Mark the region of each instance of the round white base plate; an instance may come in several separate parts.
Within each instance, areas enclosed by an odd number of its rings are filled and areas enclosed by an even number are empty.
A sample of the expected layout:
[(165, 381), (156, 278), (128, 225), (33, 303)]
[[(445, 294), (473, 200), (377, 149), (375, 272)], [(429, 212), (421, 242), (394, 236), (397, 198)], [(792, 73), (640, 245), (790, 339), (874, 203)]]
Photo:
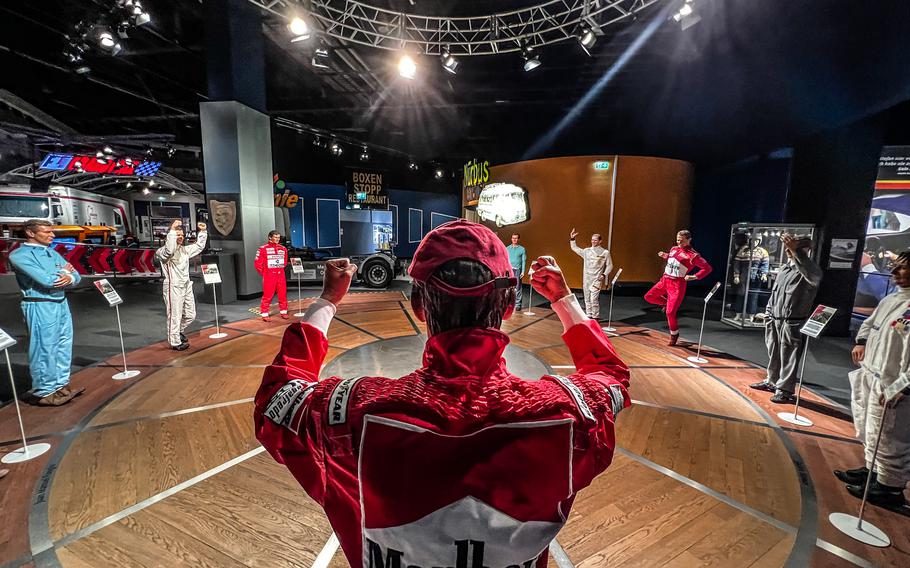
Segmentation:
[(617, 331), (616, 328), (612, 327), (613, 326), (609, 326), (607, 327), (602, 327), (602, 330), (608, 332), (615, 332)]
[(27, 446), (27, 454), (24, 448), (19, 448), (3, 456), (1, 461), (8, 464), (24, 462), (37, 457), (47, 452), (51, 447), (51, 445), (47, 443), (38, 443)]
[(789, 423), (807, 427), (815, 425), (811, 420), (802, 416), (798, 416), (793, 413), (785, 412), (781, 412), (777, 414), (780, 419)]
[(524, 314), (522, 315), (531, 316), (535, 315), (535, 312), (528, 310), (530, 311), (521, 312)]
[(863, 543), (869, 545), (882, 548), (890, 546), (891, 542), (889, 537), (882, 531), (872, 524), (864, 520), (861, 523), (861, 528), (858, 528), (859, 522), (858, 517), (842, 513), (833, 513), (829, 515), (829, 521), (839, 530), (850, 537)]
[(700, 364), (704, 364), (708, 363), (708, 360), (704, 358), (695, 356), (690, 356), (686, 358), (690, 362)]
[(228, 334), (224, 332), (220, 332), (218, 333), (210, 334), (208, 337), (212, 339), (220, 339), (228, 336)]
[(128, 371), (123, 371), (112, 376), (112, 379), (117, 380), (124, 380), (133, 378), (140, 375), (141, 371), (137, 370), (126, 370)]
[(293, 314), (296, 317), (303, 317), (305, 314), (305, 312), (300, 312)]

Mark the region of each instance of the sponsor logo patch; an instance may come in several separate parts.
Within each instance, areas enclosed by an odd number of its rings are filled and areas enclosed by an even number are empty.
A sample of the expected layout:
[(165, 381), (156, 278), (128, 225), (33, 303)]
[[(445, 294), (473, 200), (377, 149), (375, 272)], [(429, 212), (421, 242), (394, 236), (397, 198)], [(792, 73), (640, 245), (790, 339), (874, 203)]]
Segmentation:
[(608, 393), (610, 397), (614, 418), (624, 409), (624, 398), (621, 387), (615, 384), (611, 384), (608, 389)]
[(349, 399), (355, 385), (363, 377), (345, 379), (339, 382), (334, 388), (329, 400), (328, 413), (328, 425), (337, 425), (344, 424), (347, 419), (347, 415)]
[(317, 383), (311, 383), (301, 380), (291, 380), (279, 389), (270, 400), (265, 410), (265, 416), (273, 422), (288, 429), (297, 434), (299, 430), (299, 420), (294, 424), (294, 418), (301, 409), (303, 404), (316, 387)]
[(576, 404), (584, 417), (591, 421), (595, 421), (594, 415), (585, 401), (584, 396), (580, 388), (574, 384), (571, 380), (566, 377), (559, 375), (551, 375), (565, 388), (574, 399)]

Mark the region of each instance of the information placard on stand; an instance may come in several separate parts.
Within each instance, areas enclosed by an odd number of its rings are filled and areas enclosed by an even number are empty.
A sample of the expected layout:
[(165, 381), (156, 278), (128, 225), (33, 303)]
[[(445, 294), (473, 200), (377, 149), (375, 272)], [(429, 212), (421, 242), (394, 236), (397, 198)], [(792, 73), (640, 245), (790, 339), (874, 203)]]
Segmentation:
[(47, 443), (41, 443), (29, 445), (25, 434), (23, 421), (19, 404), (17, 392), (8, 350), (18, 342), (4, 331), (0, 329), (0, 349), (4, 352), (8, 373), (19, 425), (22, 443), (22, 447), (12, 451), (4, 455), (1, 461), (4, 463), (18, 463), (30, 460), (47, 452), (52, 446)]
[[(527, 311), (523, 312), (523, 315), (530, 316), (536, 315), (532, 310), (532, 306), (533, 292), (534, 291), (533, 284), (531, 284), (531, 279), (533, 275), (534, 271), (530, 269), (528, 270), (529, 292), (528, 306)], [(521, 284), (519, 280), (519, 287)]]
[(805, 365), (809, 346), (809, 338), (818, 338), (836, 313), (837, 309), (822, 305), (818, 305), (804, 325), (800, 328), (800, 333), (806, 336), (804, 349), (800, 365), (799, 378), (797, 387), (795, 407), (793, 412), (782, 412), (777, 414), (779, 418), (789, 423), (806, 427), (810, 427), (815, 424), (809, 419), (803, 416), (798, 415), (801, 397), (801, 390), (804, 378)]
[(122, 299), (107, 279), (101, 279), (94, 282), (94, 285), (107, 301), (111, 307), (115, 308), (118, 325), (118, 332), (120, 341), (123, 364), (123, 371), (111, 376), (115, 380), (123, 380), (133, 378), (142, 373), (138, 370), (128, 370), (123, 339), (122, 327), (119, 309), (119, 305), (123, 303)]
[(610, 285), (610, 301), (608, 318), (608, 322), (607, 326), (602, 328), (605, 331), (611, 334), (617, 330), (612, 326), (612, 313), (613, 307), (614, 293), (615, 287), (623, 271), (623, 268), (619, 268), (613, 278)]
[(702, 347), (703, 334), (706, 316), (707, 306), (710, 300), (720, 287), (721, 283), (717, 282), (705, 297), (704, 300), (703, 314), (700, 331), (696, 356), (691, 356), (687, 357), (687, 360), (693, 363), (702, 364), (708, 363), (708, 360), (700, 356), (700, 352)]
[(290, 262), (293, 275), (294, 274), (297, 281), (298, 293), (298, 311), (294, 315), (297, 317), (303, 317), (305, 313), (302, 307), (302, 300), (301, 281), (303, 276), (304, 270), (301, 257), (291, 257)]
[(220, 331), (220, 326), (218, 313), (217, 290), (217, 284), (222, 284), (219, 268), (217, 264), (202, 264), (201, 269), (204, 282), (206, 285), (211, 284), (212, 286), (213, 297), (214, 315), (216, 329), (216, 333), (207, 336), (212, 339), (220, 339), (225, 337), (229, 334)]

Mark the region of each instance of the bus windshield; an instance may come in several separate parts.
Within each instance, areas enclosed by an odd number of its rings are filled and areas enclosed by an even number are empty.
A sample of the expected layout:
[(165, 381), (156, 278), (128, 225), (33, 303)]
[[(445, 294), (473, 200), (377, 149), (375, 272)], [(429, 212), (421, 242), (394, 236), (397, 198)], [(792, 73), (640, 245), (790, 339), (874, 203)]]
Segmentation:
[(0, 196), (0, 217), (25, 218), (48, 218), (48, 202), (47, 198), (36, 197)]

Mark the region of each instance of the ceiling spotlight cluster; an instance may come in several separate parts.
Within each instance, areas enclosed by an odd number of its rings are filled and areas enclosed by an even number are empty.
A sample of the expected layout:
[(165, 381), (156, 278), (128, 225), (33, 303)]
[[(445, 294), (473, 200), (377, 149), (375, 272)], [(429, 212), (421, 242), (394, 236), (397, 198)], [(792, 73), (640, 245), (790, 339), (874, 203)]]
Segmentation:
[(131, 29), (148, 24), (151, 20), (150, 14), (144, 10), (139, 0), (114, 0), (108, 4), (107, 8), (74, 24), (72, 32), (65, 35), (66, 43), (63, 50), (63, 56), (77, 74), (86, 74), (91, 72), (91, 68), (85, 61), (85, 56), (93, 52), (113, 56), (119, 54), (123, 48), (121, 40), (128, 38)]
[(695, 11), (692, 4), (693, 0), (685, 0), (685, 2), (673, 16), (674, 21), (678, 22), (683, 30), (684, 30), (699, 22), (701, 18)]

